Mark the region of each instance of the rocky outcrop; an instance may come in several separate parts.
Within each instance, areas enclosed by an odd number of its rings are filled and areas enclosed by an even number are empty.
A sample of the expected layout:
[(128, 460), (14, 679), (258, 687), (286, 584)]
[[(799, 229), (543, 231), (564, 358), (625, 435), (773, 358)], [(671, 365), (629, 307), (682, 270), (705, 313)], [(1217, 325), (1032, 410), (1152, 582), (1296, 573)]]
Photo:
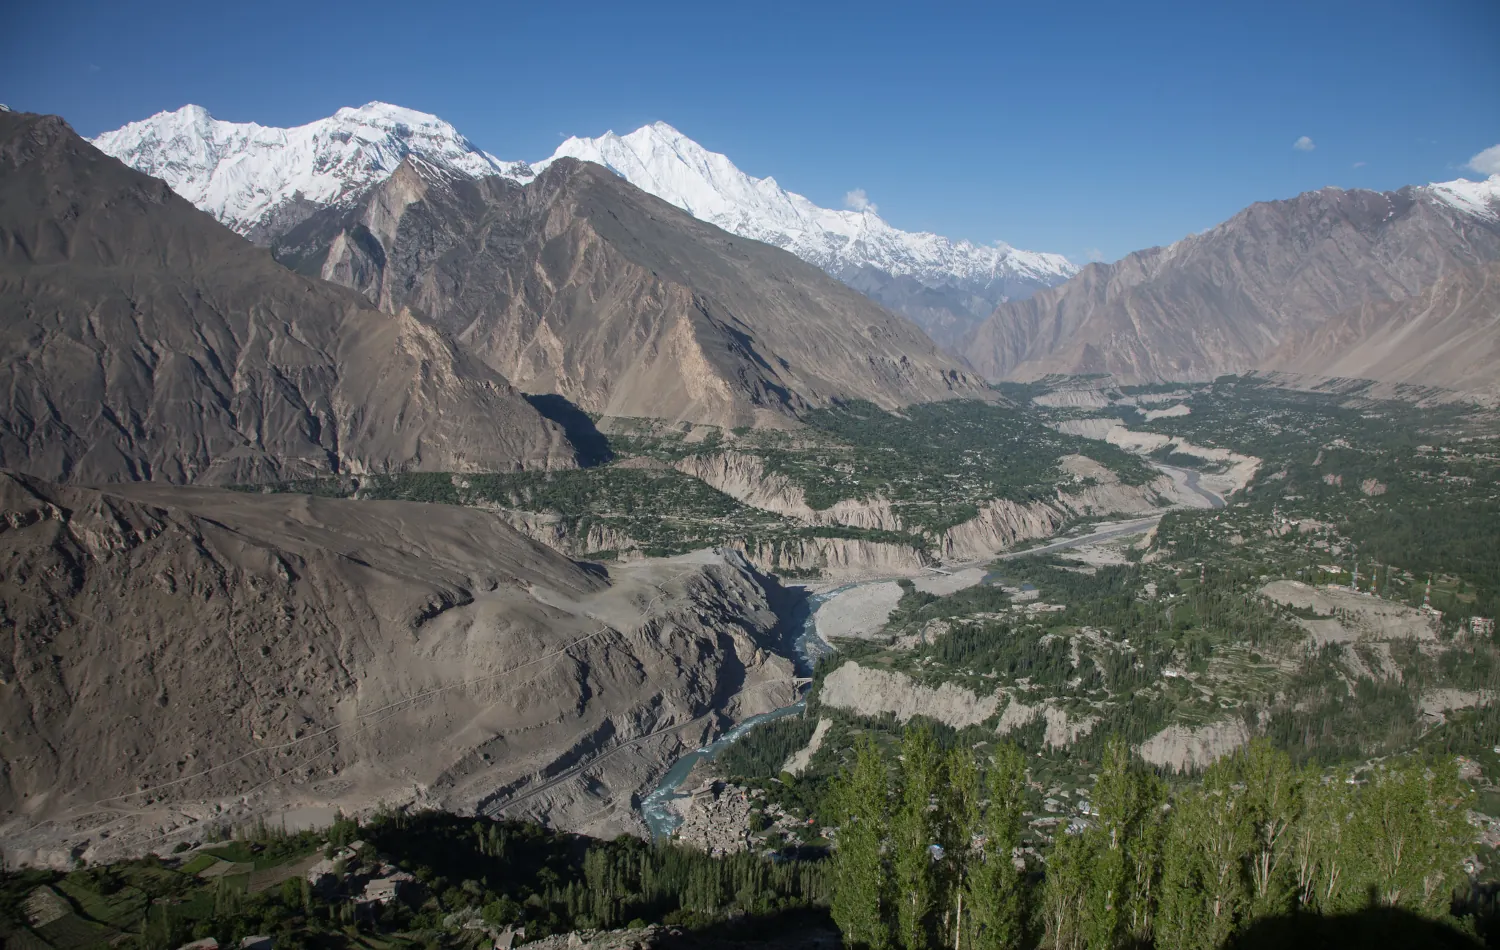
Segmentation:
[(1022, 301), (1005, 303), (965, 341), (961, 351), (980, 372), (992, 379), (1034, 380), (1050, 374), (1113, 374), (1116, 383), (1204, 380), (1257, 368), (1267, 361), (1330, 375), (1324, 367), (1344, 359), (1349, 375), (1392, 374), (1392, 378), (1448, 385), (1465, 380), (1482, 364), (1460, 352), (1469, 340), (1490, 354), (1492, 311), (1463, 312), (1461, 276), (1429, 305), (1413, 302), (1447, 275), (1500, 261), (1500, 215), (1492, 198), (1488, 211), (1451, 200), (1451, 183), (1385, 193), (1327, 188), (1287, 200), (1256, 203), (1218, 226), (1165, 247), (1136, 252), (1113, 264), (1089, 264), (1068, 282)]
[(865, 529), (900, 531), (904, 529), (889, 500), (882, 497), (863, 499), (843, 499), (825, 509), (815, 509), (807, 504), (804, 491), (784, 476), (768, 472), (759, 457), (737, 452), (722, 452), (709, 455), (688, 456), (673, 463), (677, 470), (701, 480), (720, 491), (749, 506), (783, 515), (811, 525), (841, 525)]
[(0, 464), (56, 480), (98, 482), (136, 479), (218, 483), (282, 480), (319, 474), (405, 470), (481, 471), (573, 467), (575, 453), (559, 427), (541, 417), (496, 371), (457, 349), (447, 337), (409, 312), (386, 313), (348, 290), (297, 276), (154, 180), (100, 153), (55, 117), (0, 112), (0, 382)]
[(1045, 728), (1043, 739), (1046, 745), (1056, 748), (1066, 747), (1078, 738), (1089, 734), (1098, 720), (1098, 716), (1087, 716), (1077, 719), (1071, 718), (1064, 709), (1058, 707), (1054, 700), (1047, 700), (1031, 706), (1011, 696), (997, 726), (997, 734), (1004, 735), (1029, 724), (1039, 717), (1044, 720)]
[(996, 734), (1005, 735), (1041, 717), (1045, 723), (1044, 740), (1048, 745), (1060, 748), (1091, 732), (1098, 720), (1097, 716), (1072, 717), (1051, 698), (1031, 706), (1018, 700), (1003, 689), (985, 697), (950, 682), (944, 682), (934, 687), (921, 684), (901, 672), (870, 669), (850, 660), (826, 676), (818, 695), (820, 703), (865, 717), (876, 717), (891, 713), (902, 724), (917, 716), (924, 716), (958, 729), (981, 724), (998, 715)]
[(918, 572), (930, 562), (924, 552), (908, 546), (857, 539), (814, 537), (803, 537), (783, 541), (748, 545), (741, 542), (736, 545), (757, 566), (770, 571), (815, 572), (832, 579), (866, 577), (872, 575), (904, 575)]
[(950, 683), (943, 683), (936, 687), (923, 686), (902, 673), (868, 668), (850, 660), (826, 676), (818, 695), (820, 703), (866, 717), (875, 717), (890, 713), (903, 723), (918, 715), (927, 717), (959, 729), (980, 724), (997, 714), (1006, 698), (1002, 692), (982, 697), (967, 689)]
[(101, 491), (0, 474), (0, 559), (7, 577), (5, 647), (0, 653), (0, 759), (0, 826), (9, 859), (66, 860), (71, 848), (99, 858), (202, 833), (210, 823), (238, 824), (291, 807), (365, 809), (383, 801), (544, 819), (559, 827), (608, 834), (638, 828), (631, 797), (683, 749), (695, 748), (730, 721), (796, 701), (792, 664), (774, 653), (776, 619), (756, 572), (735, 552), (710, 552), (611, 568), (607, 579), (516, 533), (495, 513), (456, 506), (331, 499), (134, 483)]
[(810, 764), (812, 759), (821, 748), (824, 740), (833, 723), (831, 719), (824, 717), (818, 720), (807, 746), (792, 754), (783, 765), (781, 771), (796, 776), (800, 775)]
[(1082, 456), (1069, 456), (1062, 461), (1063, 470), (1074, 476), (1074, 482), (1062, 485), (1053, 501), (1024, 504), (1002, 499), (984, 503), (977, 517), (948, 529), (939, 540), (938, 549), (944, 560), (972, 560), (1005, 550), (1023, 541), (1050, 537), (1069, 521), (1082, 515), (1138, 514), (1156, 512), (1166, 505), (1183, 500), (1182, 491), (1171, 478), (1162, 477), (1140, 486), (1124, 485), (1107, 468)]
[[(986, 502), (977, 517), (951, 528), (932, 541), (932, 549), (943, 560), (970, 560), (1012, 547), (1021, 541), (1052, 536), (1064, 523), (1079, 516), (1149, 512), (1181, 498), (1180, 488), (1168, 477), (1140, 486), (1124, 485), (1108, 467), (1078, 454), (1058, 460), (1064, 477), (1054, 502), (1023, 504), (1003, 499)], [(820, 511), (807, 505), (803, 491), (784, 477), (766, 471), (760, 459), (743, 453), (725, 452), (681, 459), (674, 466), (749, 505), (815, 525), (836, 525), (901, 532), (909, 530), (886, 498), (846, 499)], [(914, 550), (882, 543), (858, 542), (854, 548), (836, 552), (820, 538), (815, 545), (827, 551), (829, 565), (835, 568), (890, 569), (895, 572), (919, 569), (926, 563)], [(820, 558), (751, 556), (759, 563), (776, 562), (787, 568), (815, 567)]]
[(1059, 506), (1039, 502), (1026, 505), (1004, 499), (984, 503), (976, 517), (946, 530), (941, 539), (940, 555), (945, 560), (963, 561), (982, 557), (989, 553), (1005, 550), (1022, 541), (1052, 536), (1068, 518), (1068, 513)]
[(409, 157), (400, 170), (350, 205), (325, 209), (282, 236), (273, 250), (288, 265), (346, 283), (383, 305), (410, 308), (463, 340), (465, 348), (528, 391), (559, 393), (584, 410), (604, 416), (645, 417), (725, 426), (778, 424), (806, 409), (846, 398), (864, 399), (886, 408), (956, 396), (986, 397), (986, 390), (964, 365), (942, 354), (918, 329), (816, 268), (779, 249), (729, 234), (641, 191), (598, 165), (560, 158), (526, 186), (498, 176), (474, 180)]
[[(831, 578), (858, 578), (881, 574), (902, 575), (916, 573), (930, 562), (925, 552), (906, 545), (847, 538), (801, 536), (772, 541), (731, 540), (727, 546), (740, 552), (760, 570), (773, 573), (818, 574)], [(596, 523), (590, 524), (581, 535), (560, 515), (550, 512), (539, 513), (495, 508), (496, 512), (510, 525), (523, 534), (571, 556), (582, 557), (608, 552), (625, 559), (639, 559), (642, 542), (624, 531)]]
[(1167, 727), (1148, 739), (1137, 748), (1137, 753), (1149, 764), (1179, 772), (1200, 770), (1247, 744), (1251, 737), (1249, 727), (1241, 720), (1228, 720), (1194, 728), (1177, 725)]

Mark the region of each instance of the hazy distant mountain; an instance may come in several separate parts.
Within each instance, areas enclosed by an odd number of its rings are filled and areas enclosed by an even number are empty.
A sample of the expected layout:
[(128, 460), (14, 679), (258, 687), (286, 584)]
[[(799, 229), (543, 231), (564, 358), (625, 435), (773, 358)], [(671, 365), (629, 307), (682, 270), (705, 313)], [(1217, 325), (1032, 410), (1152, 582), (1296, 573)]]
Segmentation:
[(298, 276), (179, 197), (163, 184), (97, 151), (56, 117), (0, 112), (0, 400), (0, 465), (57, 480), (251, 481), (329, 471), (356, 472), (402, 469), (489, 471), (574, 465), (573, 451), (559, 428), (542, 418), (497, 372), (457, 350), (443, 334), (409, 314), (388, 315), (346, 289)]
[(332, 208), (311, 217), (276, 242), (277, 258), (301, 271), (356, 288), (386, 310), (410, 309), (454, 335), (470, 351), (528, 391), (560, 393), (589, 412), (619, 416), (646, 416), (724, 425), (779, 424), (800, 410), (854, 397), (889, 407), (985, 392), (982, 382), (936, 348), (918, 329), (815, 267), (775, 247), (737, 237), (689, 215), (592, 163), (558, 159), (526, 186), (498, 176), (475, 180), (413, 157), (349, 207)]
[[(1165, 247), (1136, 252), (1114, 264), (1090, 264), (1069, 282), (1023, 301), (1003, 304), (967, 340), (962, 350), (972, 364), (989, 378), (1027, 380), (1053, 373), (1111, 373), (1121, 382), (1206, 379), (1259, 367), (1281, 348), (1314, 339), (1348, 348), (1362, 345), (1370, 321), (1349, 317), (1335, 327), (1327, 321), (1373, 303), (1404, 300), (1424, 293), (1448, 273), (1500, 260), (1500, 175), (1483, 182), (1456, 181), (1384, 193), (1328, 188), (1286, 200), (1256, 203), (1215, 228)], [(1471, 320), (1434, 321), (1407, 345), (1435, 354), (1463, 339)], [(1449, 374), (1434, 362), (1421, 372), (1425, 382), (1443, 385), (1467, 379), (1467, 371)], [(1395, 361), (1367, 356), (1352, 356), (1347, 366), (1397, 373)], [(1397, 320), (1404, 309), (1382, 309), (1382, 320)], [(1304, 351), (1292, 363), (1312, 358)]]
[(732, 233), (779, 246), (841, 278), (888, 307), (909, 316), (944, 345), (951, 345), (1002, 301), (1018, 299), (1064, 280), (1077, 270), (1065, 257), (896, 230), (871, 211), (828, 210), (781, 188), (773, 178), (755, 179), (665, 124), (657, 122), (629, 134), (567, 139), (549, 159), (534, 164), (503, 161), (477, 149), (448, 123), (430, 115), (377, 102), (290, 130), (218, 121), (197, 105), (159, 114), (97, 137), (95, 145), (133, 166), (168, 182), (177, 192), (257, 243), (267, 243), (318, 208), (341, 205), (388, 176), (408, 154), (466, 178), (497, 175), (523, 182), (558, 158), (572, 157), (604, 165), (638, 187)]

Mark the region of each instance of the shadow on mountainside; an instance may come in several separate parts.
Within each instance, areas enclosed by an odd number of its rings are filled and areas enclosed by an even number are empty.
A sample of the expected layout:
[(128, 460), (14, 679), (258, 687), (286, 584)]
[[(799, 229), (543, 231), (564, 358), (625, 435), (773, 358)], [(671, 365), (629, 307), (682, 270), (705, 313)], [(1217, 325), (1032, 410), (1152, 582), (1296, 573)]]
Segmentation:
[(525, 398), (541, 415), (559, 425), (576, 450), (579, 464), (585, 468), (605, 464), (614, 458), (606, 437), (597, 428), (589, 415), (560, 394), (526, 394)]
[(1394, 908), (1374, 907), (1349, 914), (1328, 916), (1297, 914), (1261, 920), (1225, 944), (1222, 950), (1409, 950), (1477, 950), (1485, 945), (1447, 924)]

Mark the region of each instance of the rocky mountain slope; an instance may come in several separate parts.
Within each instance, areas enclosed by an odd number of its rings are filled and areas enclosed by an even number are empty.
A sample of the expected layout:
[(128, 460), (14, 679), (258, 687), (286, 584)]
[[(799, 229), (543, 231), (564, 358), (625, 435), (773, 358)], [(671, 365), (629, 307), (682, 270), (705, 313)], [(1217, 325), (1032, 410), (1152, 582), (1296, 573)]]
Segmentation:
[[(963, 351), (971, 363), (989, 378), (1031, 380), (1053, 373), (1111, 373), (1121, 383), (1204, 379), (1260, 367), (1280, 347), (1317, 333), (1332, 318), (1379, 301), (1399, 301), (1419, 295), (1452, 271), (1500, 260), (1500, 175), (1481, 183), (1460, 181), (1383, 193), (1329, 188), (1281, 201), (1257, 203), (1212, 229), (1165, 247), (1136, 252), (1116, 263), (1090, 265), (1068, 283), (1024, 301), (1004, 304), (966, 341)], [(1419, 347), (1434, 354), (1460, 345), (1470, 321), (1430, 321)], [(1356, 318), (1328, 331), (1348, 346), (1360, 321)], [(1387, 361), (1361, 356), (1349, 365), (1387, 372), (1394, 369)], [(1459, 381), (1435, 365), (1426, 378), (1445, 385)]]
[(1450, 388), (1473, 392), (1500, 390), (1500, 261), (1449, 271), (1423, 292), (1398, 300), (1369, 301), (1295, 337), (1272, 353), (1263, 364), (1264, 368), (1316, 375), (1373, 379), (1397, 383)]
[(500, 375), (409, 314), (382, 314), (358, 294), (292, 273), (158, 182), (97, 151), (57, 118), (0, 112), (0, 417), (0, 464), (54, 479), (243, 482), (330, 471), (355, 472), (407, 469), (461, 471), (573, 466), (573, 450), (559, 428), (542, 418)]
[(549, 159), (532, 164), (503, 161), (476, 148), (449, 124), (431, 115), (376, 101), (297, 128), (283, 129), (215, 120), (199, 105), (165, 112), (98, 136), (94, 144), (134, 167), (167, 181), (177, 192), (257, 243), (269, 243), (315, 210), (349, 203), (366, 189), (389, 176), (407, 155), (466, 178), (497, 175), (525, 183), (551, 163), (567, 156), (605, 166), (643, 190), (732, 233), (782, 247), (851, 284), (884, 305), (913, 319), (943, 345), (950, 346), (1003, 302), (1067, 280), (1077, 269), (1061, 255), (1023, 251), (1003, 244), (985, 245), (893, 229), (870, 208), (854, 211), (828, 210), (780, 187), (774, 179), (749, 177), (722, 154), (711, 152), (662, 122), (626, 134), (567, 139)]
[(790, 663), (769, 652), (774, 622), (761, 581), (737, 555), (701, 554), (622, 569), (607, 579), (518, 534), (493, 513), (453, 506), (325, 499), (137, 483), (101, 490), (67, 487), (0, 472), (0, 559), (4, 607), (0, 752), (0, 818), (8, 859), (65, 860), (69, 847), (96, 857), (148, 847), (173, 834), (200, 837), (215, 823), (237, 823), (285, 808), (357, 808), (415, 800), (453, 810), (544, 816), (562, 827), (611, 833), (635, 826), (629, 798), (679, 749), (696, 746), (720, 719), (766, 710), (794, 699)]
[(472, 353), (528, 391), (560, 393), (587, 412), (613, 416), (644, 416), (728, 426), (784, 423), (793, 413), (838, 399), (861, 398), (885, 407), (984, 393), (982, 382), (936, 349), (918, 329), (818, 269), (777, 248), (736, 237), (647, 194), (596, 164), (559, 159), (526, 186), (498, 177), (474, 180), (410, 158), (395, 173), (347, 208), (331, 208), (312, 216), (277, 241), (274, 253), (289, 266), (358, 289), (385, 310), (412, 310), (452, 334)]
[(978, 245), (933, 234), (900, 231), (885, 222), (871, 205), (858, 210), (829, 210), (781, 187), (773, 178), (755, 178), (738, 169), (726, 156), (708, 150), (665, 123), (657, 122), (623, 136), (610, 132), (597, 138), (569, 138), (548, 161), (536, 163), (538, 170), (564, 156), (602, 164), (640, 188), (730, 232), (781, 247), (839, 277), (882, 304), (913, 319), (940, 344), (951, 346), (1003, 301), (1019, 299), (1071, 277), (1078, 270), (1061, 255), (1020, 250), (1003, 244)]

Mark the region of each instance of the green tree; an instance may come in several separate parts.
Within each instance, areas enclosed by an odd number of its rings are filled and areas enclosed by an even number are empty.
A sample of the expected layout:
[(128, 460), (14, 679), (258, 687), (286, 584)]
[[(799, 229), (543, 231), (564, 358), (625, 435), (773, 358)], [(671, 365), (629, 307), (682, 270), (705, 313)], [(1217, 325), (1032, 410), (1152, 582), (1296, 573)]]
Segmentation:
[(1301, 819), (1291, 832), (1293, 883), (1297, 902), (1302, 908), (1325, 913), (1333, 913), (1357, 907), (1360, 900), (1346, 901), (1351, 866), (1359, 863), (1349, 842), (1354, 790), (1347, 775), (1339, 770), (1325, 777), (1310, 766), (1302, 773), (1303, 809)]
[(1244, 816), (1249, 823), (1252, 837), (1249, 866), (1251, 892), (1250, 917), (1258, 917), (1282, 914), (1290, 909), (1294, 891), (1291, 880), (1293, 831), (1303, 815), (1304, 777), (1293, 768), (1290, 757), (1261, 738), (1233, 757), (1236, 782), (1245, 785)]
[(938, 817), (933, 810), (933, 800), (943, 787), (943, 762), (930, 729), (910, 726), (903, 737), (901, 774), (902, 778), (901, 803), (891, 827), (891, 845), (896, 897), (896, 922), (898, 943), (906, 950), (923, 950), (930, 945), (938, 889), (931, 846), (939, 842)]
[(1255, 837), (1246, 786), (1236, 780), (1238, 769), (1233, 759), (1217, 762), (1205, 774), (1200, 787), (1185, 789), (1178, 797), (1167, 831), (1163, 856), (1161, 889), (1155, 932), (1158, 945), (1173, 950), (1206, 950), (1222, 945), (1230, 936), (1243, 915), (1249, 896), (1247, 869)]
[(972, 846), (975, 836), (982, 834), (981, 815), (982, 788), (978, 769), (972, 749), (965, 747), (955, 747), (947, 758), (947, 780), (940, 793), (941, 814), (939, 824), (940, 842), (943, 848), (945, 874), (940, 882), (942, 906), (951, 908), (952, 916), (944, 915), (948, 924), (948, 933), (956, 950), (973, 944), (973, 907), (971, 897), (972, 877), (982, 866), (983, 855)]
[(1473, 845), (1473, 831), (1465, 819), (1473, 794), (1459, 777), (1456, 764), (1450, 757), (1428, 765), (1414, 758), (1379, 764), (1373, 768), (1368, 781), (1359, 791), (1352, 821), (1353, 841), (1360, 855), (1358, 889), (1381, 904), (1434, 915), (1444, 912), (1452, 889), (1463, 878), (1462, 861)]
[(1122, 738), (1114, 737), (1106, 745), (1101, 769), (1093, 790), (1095, 825), (1084, 833), (1094, 857), (1086, 891), (1084, 931), (1089, 949), (1103, 950), (1150, 939), (1159, 872), (1162, 830), (1161, 807), (1165, 799), (1165, 783), (1132, 763), (1130, 748)]
[(854, 763), (837, 777), (831, 796), (838, 826), (837, 845), (833, 860), (831, 913), (847, 945), (882, 950), (892, 945), (887, 917), (890, 906), (891, 880), (881, 851), (889, 828), (886, 766), (880, 751), (868, 735), (856, 742)]
[(1042, 898), (1042, 911), (1045, 929), (1053, 950), (1082, 950), (1087, 944), (1087, 900), (1095, 854), (1096, 837), (1073, 833), (1060, 827), (1048, 856)]
[(988, 777), (988, 806), (985, 810), (983, 824), (984, 845), (967, 881), (974, 934), (973, 945), (981, 950), (1008, 950), (1019, 946), (1023, 937), (1026, 914), (1023, 874), (1014, 866), (1014, 850), (1020, 845), (1026, 776), (1023, 756), (1014, 745), (1005, 742), (997, 748)]

